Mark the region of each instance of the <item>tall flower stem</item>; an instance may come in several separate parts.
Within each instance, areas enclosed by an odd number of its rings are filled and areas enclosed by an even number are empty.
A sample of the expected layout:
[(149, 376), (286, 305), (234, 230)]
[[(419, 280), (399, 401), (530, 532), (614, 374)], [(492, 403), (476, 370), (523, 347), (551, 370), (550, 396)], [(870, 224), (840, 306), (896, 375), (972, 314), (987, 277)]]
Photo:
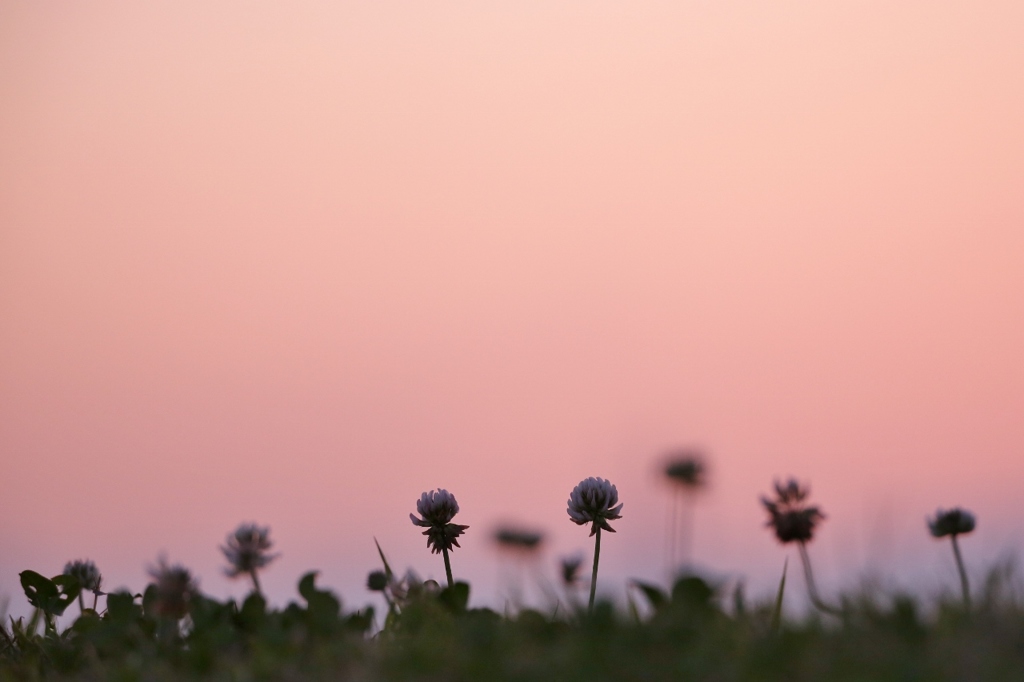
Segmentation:
[(971, 608), (971, 602), (968, 579), (963, 562), (957, 539), (957, 534), (950, 534), (954, 554), (959, 574), (965, 608), (969, 611)]
[(588, 612), (593, 613), (596, 591), (601, 541), (601, 528), (597, 525), (595, 540), (595, 549), (591, 583), (590, 588)]
[(841, 615), (840, 610), (823, 602), (818, 592), (805, 542), (797, 542), (800, 554), (809, 595), (812, 603), (820, 611), (834, 615)]
[(256, 593), (262, 596), (262, 592), (260, 584), (258, 579), (257, 572), (254, 567), (251, 571), (250, 569), (249, 574), (253, 582), (254, 590)]
[(454, 585), (453, 577), (450, 562), (449, 553), (447, 548), (443, 548), (443, 554), (445, 566), (448, 587), (452, 588)]

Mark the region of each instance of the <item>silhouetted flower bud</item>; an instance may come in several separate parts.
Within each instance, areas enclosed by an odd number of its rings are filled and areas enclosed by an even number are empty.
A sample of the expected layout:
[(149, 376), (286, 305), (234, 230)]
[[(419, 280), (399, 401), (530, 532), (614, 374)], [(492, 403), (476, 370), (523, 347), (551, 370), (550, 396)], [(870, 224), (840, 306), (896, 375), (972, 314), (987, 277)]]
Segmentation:
[(810, 492), (808, 487), (801, 488), (797, 481), (791, 477), (785, 485), (775, 481), (776, 500), (771, 500), (762, 496), (761, 501), (770, 515), (769, 521), (766, 525), (773, 528), (779, 541), (785, 543), (794, 541), (805, 542), (812, 539), (814, 526), (825, 517), (816, 506), (804, 506), (803, 502)]
[(383, 592), (386, 588), (388, 584), (387, 574), (383, 571), (375, 570), (368, 575), (367, 584), (368, 589), (372, 591)]
[(616, 505), (618, 498), (616, 487), (607, 480), (600, 478), (590, 477), (580, 482), (573, 490), (568, 501), (568, 514), (573, 522), (579, 525), (592, 524), (590, 536), (594, 535), (598, 528), (611, 532), (615, 532), (606, 521), (622, 518), (619, 513), (622, 508), (622, 504)]
[(937, 538), (969, 533), (974, 530), (976, 523), (974, 515), (969, 511), (959, 508), (955, 508), (948, 510), (938, 509), (934, 518), (926, 520), (932, 535)]
[(583, 559), (582, 555), (577, 555), (563, 558), (560, 563), (562, 581), (567, 586), (574, 586), (578, 580), (578, 575)]
[(444, 489), (439, 489), (423, 493), (417, 503), (417, 510), (422, 518), (418, 518), (413, 514), (409, 514), (413, 524), (427, 529), (423, 533), (427, 538), (427, 544), (433, 553), (440, 553), (444, 550), (451, 550), (455, 547), (460, 547), (457, 539), (469, 526), (451, 523), (452, 518), (458, 513), (459, 507), (453, 495)]
[(71, 576), (77, 579), (83, 591), (90, 591), (95, 593), (99, 593), (102, 580), (102, 577), (95, 563), (90, 560), (77, 560), (66, 563), (62, 574)]

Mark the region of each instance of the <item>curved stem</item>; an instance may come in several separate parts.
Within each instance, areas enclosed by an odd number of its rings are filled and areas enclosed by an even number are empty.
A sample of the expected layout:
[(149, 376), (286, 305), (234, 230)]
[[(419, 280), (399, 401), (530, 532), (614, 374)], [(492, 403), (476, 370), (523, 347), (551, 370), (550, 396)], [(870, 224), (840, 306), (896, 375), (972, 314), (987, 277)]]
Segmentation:
[(258, 579), (256, 569), (249, 570), (249, 574), (253, 582), (254, 587), (254, 591), (262, 596), (262, 592), (260, 584)]
[(591, 583), (590, 590), (588, 611), (592, 614), (595, 600), (601, 541), (601, 529), (598, 525), (596, 529), (595, 549)]
[(841, 615), (841, 610), (829, 605), (822, 601), (819, 595), (813, 573), (808, 553), (804, 542), (798, 542), (798, 545), (810, 599), (813, 605), (820, 611), (834, 615)]
[(953, 534), (951, 537), (954, 554), (960, 578), (963, 598), (965, 607), (968, 611), (971, 609), (971, 602), (968, 579), (963, 562), (957, 539), (957, 535)]
[(444, 560), (448, 587), (451, 588), (454, 586), (454, 583), (450, 564), (449, 553), (446, 547), (442, 549)]

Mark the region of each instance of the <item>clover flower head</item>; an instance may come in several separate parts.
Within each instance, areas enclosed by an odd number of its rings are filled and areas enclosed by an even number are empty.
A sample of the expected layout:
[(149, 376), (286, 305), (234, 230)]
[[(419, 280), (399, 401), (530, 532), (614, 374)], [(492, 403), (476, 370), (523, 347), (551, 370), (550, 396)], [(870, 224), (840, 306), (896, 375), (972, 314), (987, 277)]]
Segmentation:
[(100, 589), (102, 577), (95, 563), (90, 560), (76, 560), (67, 562), (63, 570), (63, 574), (76, 578), (84, 591), (90, 591), (96, 594), (100, 594)]
[(671, 483), (681, 487), (695, 489), (702, 487), (706, 484), (706, 466), (703, 458), (697, 451), (684, 451), (675, 454), (665, 466), (664, 473)]
[(182, 618), (189, 612), (191, 604), (198, 596), (198, 586), (196, 581), (189, 570), (180, 564), (169, 565), (165, 557), (161, 557), (156, 565), (149, 568), (148, 573), (154, 582), (155, 592), (155, 599), (154, 604), (156, 612), (160, 615), (178, 619)]
[(623, 505), (618, 503), (618, 496), (616, 487), (610, 481), (597, 477), (591, 477), (582, 481), (573, 489), (567, 502), (568, 506), (567, 510), (571, 520), (578, 525), (592, 524), (590, 535), (593, 536), (599, 528), (611, 532), (615, 532), (607, 522), (613, 520), (621, 518), (620, 512)]
[(946, 511), (940, 508), (936, 513), (935, 517), (927, 520), (928, 527), (933, 537), (940, 538), (946, 536), (953, 536), (972, 532), (976, 524), (975, 516), (970, 512), (961, 508), (954, 508)]
[(805, 506), (804, 501), (809, 494), (809, 486), (802, 487), (793, 477), (784, 484), (776, 481), (774, 485), (776, 496), (774, 501), (762, 496), (761, 501), (768, 512), (770, 518), (766, 525), (774, 529), (777, 539), (784, 544), (792, 541), (805, 542), (812, 540), (814, 528), (825, 517), (817, 506)]
[(459, 512), (459, 507), (454, 496), (445, 489), (439, 489), (423, 493), (417, 503), (417, 511), (422, 518), (418, 518), (414, 514), (410, 514), (410, 518), (413, 524), (427, 529), (422, 533), (427, 537), (427, 545), (434, 554), (460, 546), (457, 539), (469, 526), (451, 523), (452, 519)]
[(267, 565), (279, 555), (269, 553), (273, 543), (269, 538), (269, 528), (259, 526), (254, 523), (241, 523), (235, 531), (227, 536), (226, 544), (220, 547), (230, 565), (224, 571), (230, 578), (245, 574), (249, 574)]
[(501, 526), (494, 533), (494, 541), (502, 548), (527, 553), (538, 549), (543, 540), (543, 533), (534, 530), (513, 526)]

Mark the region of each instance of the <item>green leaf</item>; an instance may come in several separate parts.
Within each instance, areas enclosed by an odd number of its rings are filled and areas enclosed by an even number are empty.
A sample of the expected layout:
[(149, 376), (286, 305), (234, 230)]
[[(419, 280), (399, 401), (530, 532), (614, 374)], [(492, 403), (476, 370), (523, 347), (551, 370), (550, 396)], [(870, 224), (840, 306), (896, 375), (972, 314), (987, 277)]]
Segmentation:
[(451, 611), (455, 613), (460, 613), (465, 611), (469, 600), (470, 588), (469, 584), (460, 580), (452, 586), (442, 590), (439, 595), (439, 600)]
[(19, 574), (21, 584), (30, 604), (46, 612), (51, 601), (59, 597), (59, 591), (56, 585), (50, 580), (38, 573), (27, 569)]
[(78, 596), (81, 591), (81, 586), (77, 579), (69, 575), (59, 575), (51, 579), (46, 578), (37, 572), (26, 570), (19, 574), (21, 584), (30, 604), (38, 608), (50, 616), (61, 616), (65, 610)]
[(693, 575), (680, 578), (674, 585), (672, 591), (672, 604), (692, 610), (703, 610), (710, 607), (715, 594), (714, 590), (705, 580)]
[(633, 580), (632, 584), (642, 592), (650, 605), (656, 612), (665, 607), (669, 601), (668, 597), (661, 589), (654, 585), (637, 580)]

